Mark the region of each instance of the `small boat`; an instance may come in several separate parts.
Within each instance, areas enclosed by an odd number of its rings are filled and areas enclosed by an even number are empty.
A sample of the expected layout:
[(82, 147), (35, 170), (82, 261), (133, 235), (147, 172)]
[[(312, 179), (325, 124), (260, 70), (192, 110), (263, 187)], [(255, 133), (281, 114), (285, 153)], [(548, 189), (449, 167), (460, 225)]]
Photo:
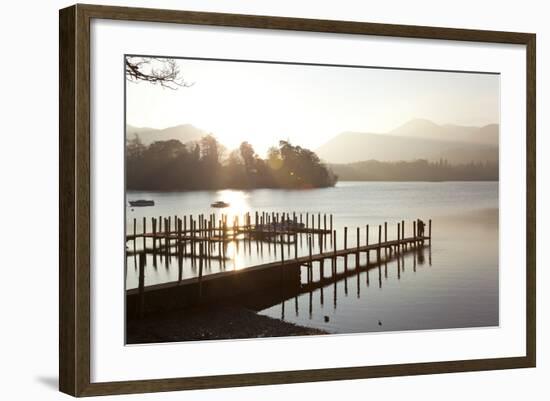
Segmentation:
[(156, 205), (155, 204), (153, 200), (137, 200), (133, 201), (129, 201), (130, 206), (137, 207), (152, 206)]
[(230, 206), (230, 204), (222, 201), (218, 201), (211, 204), (211, 207), (218, 208), (225, 208)]

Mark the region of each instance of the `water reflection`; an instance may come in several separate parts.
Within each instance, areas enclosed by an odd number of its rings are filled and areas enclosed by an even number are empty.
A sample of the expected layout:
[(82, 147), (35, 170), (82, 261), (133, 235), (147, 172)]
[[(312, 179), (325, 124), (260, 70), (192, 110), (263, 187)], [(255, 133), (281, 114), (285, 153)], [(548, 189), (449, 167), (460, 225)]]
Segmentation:
[(216, 196), (215, 194), (216, 201), (222, 201), (228, 203), (229, 207), (221, 209), (222, 212), (228, 216), (228, 221), (233, 221), (234, 218), (241, 218), (246, 212), (250, 211), (250, 207), (249, 202), (250, 194), (244, 191), (227, 189), (228, 190), (224, 190), (216, 191)]
[[(434, 243), (421, 254), (407, 253), (398, 258), (389, 249), (386, 263), (384, 250), (380, 256), (381, 264), (377, 266), (378, 254), (371, 252), (369, 260), (365, 254), (360, 255), (359, 265), (372, 265), (371, 269), (357, 271), (355, 257), (340, 261), (334, 266), (328, 259), (322, 267), (316, 264), (310, 273), (303, 267), (298, 285), (307, 285), (309, 273), (314, 281), (347, 271), (348, 275), (304, 293), (291, 292), (282, 297), (280, 293), (257, 309), (261, 314), (301, 325), (338, 333), (415, 329), (491, 326), (499, 324), (498, 298), (498, 183), (343, 183), (329, 190), (293, 191), (274, 191), (270, 190), (176, 193), (164, 194), (138, 194), (139, 198), (154, 198), (157, 206), (128, 212), (127, 233), (132, 234), (134, 217), (140, 233), (146, 217), (147, 229), (151, 229), (151, 217), (198, 214), (213, 212), (219, 221), (221, 213), (229, 212), (228, 220), (242, 211), (253, 214), (257, 211), (302, 213), (304, 221), (319, 223), (318, 211), (330, 211), (334, 216), (334, 228), (339, 233), (336, 239), (338, 250), (344, 246), (342, 233), (345, 226), (351, 227), (348, 240), (350, 246), (355, 246), (357, 238), (355, 227), (361, 227), (359, 241), (365, 242), (368, 223), (370, 244), (378, 240), (378, 225), (389, 221), (388, 237), (396, 237), (396, 223), (406, 219), (406, 232), (410, 235), (412, 218), (420, 217), (433, 218), (435, 224)], [(212, 243), (211, 252), (215, 257), (204, 266), (204, 274), (210, 274), (280, 260), (282, 250), (286, 259), (309, 254), (309, 236), (304, 234), (282, 245), (271, 241), (248, 241), (242, 235), (228, 242), (224, 252), (219, 243)], [(145, 286), (197, 277), (198, 269), (196, 260), (187, 255), (180, 259), (161, 252), (157, 256), (147, 255)], [(136, 288), (138, 283), (138, 266), (134, 255), (127, 255), (127, 288)], [(333, 250), (332, 235), (320, 239), (313, 236), (312, 247), (314, 253)], [(232, 204), (232, 209), (210, 210), (209, 205), (216, 200), (224, 200)], [(151, 239), (135, 243), (136, 251), (152, 245)], [(128, 250), (133, 250), (134, 243), (129, 242)]]

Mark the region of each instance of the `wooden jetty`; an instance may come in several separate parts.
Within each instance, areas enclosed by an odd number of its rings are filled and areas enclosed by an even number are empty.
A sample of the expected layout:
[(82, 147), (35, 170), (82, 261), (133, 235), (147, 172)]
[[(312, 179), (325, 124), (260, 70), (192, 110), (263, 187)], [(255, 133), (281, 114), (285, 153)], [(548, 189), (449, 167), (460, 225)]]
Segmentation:
[[(327, 225), (327, 214), (323, 214), (323, 224), (321, 224), (321, 214), (317, 213), (317, 226), (315, 226), (315, 215), (311, 214), (311, 222), (308, 212), (305, 216), (301, 213), (276, 213), (256, 212), (253, 217), (250, 213), (246, 213), (240, 220), (236, 215), (230, 223), (228, 217), (223, 213), (218, 220), (216, 214), (193, 216), (150, 217), (150, 226), (143, 217), (141, 234), (137, 232), (137, 220), (133, 219), (133, 232), (126, 235), (126, 243), (130, 242), (134, 245), (127, 248), (127, 256), (143, 252), (157, 254), (171, 254), (170, 250), (176, 248), (177, 255), (196, 258), (201, 257), (212, 258), (212, 244), (221, 244), (220, 249), (225, 251), (225, 244), (236, 240), (261, 241), (271, 243), (287, 242), (287, 244), (294, 243), (297, 235), (305, 234), (316, 235), (320, 237), (331, 236), (333, 224), (333, 216), (329, 214), (329, 225)], [(206, 251), (204, 255), (199, 255), (198, 246), (202, 243)], [(226, 256), (220, 253), (216, 258), (224, 260)]]
[[(228, 237), (236, 240), (238, 234), (247, 234), (263, 230), (262, 226), (255, 225), (249, 223), (240, 226), (236, 220), (231, 230), (225, 228), (227, 224), (221, 224), (217, 229), (218, 235), (206, 237), (193, 229), (184, 231), (181, 224), (177, 222), (177, 232), (170, 231), (170, 221), (165, 221), (166, 232), (156, 233), (154, 223), (152, 233), (145, 231), (127, 238), (135, 243), (139, 238), (153, 238), (153, 245), (156, 239), (160, 239), (165, 243), (164, 251), (168, 253), (171, 246), (177, 249), (174, 255), (183, 256), (182, 245), (186, 242), (197, 242), (199, 247), (196, 256), (199, 261), (199, 270), (197, 278), (181, 279), (181, 271), (178, 281), (148, 286), (144, 286), (145, 258), (147, 252), (163, 251), (154, 245), (152, 250), (145, 248), (139, 253), (139, 288), (127, 290), (127, 306), (139, 315), (143, 314), (144, 309), (148, 311), (163, 309), (179, 308), (198, 303), (218, 302), (228, 298), (233, 298), (260, 291), (283, 288), (287, 285), (301, 285), (301, 266), (307, 266), (307, 282), (310, 286), (313, 281), (313, 271), (315, 263), (319, 265), (321, 281), (325, 279), (324, 262), (331, 261), (332, 270), (329, 277), (338, 277), (337, 266), (338, 260), (343, 258), (346, 272), (349, 257), (354, 257), (358, 267), (361, 253), (367, 254), (367, 265), (373, 253), (375, 263), (379, 263), (393, 256), (431, 244), (432, 223), (429, 219), (427, 236), (423, 227), (417, 227), (417, 220), (409, 226), (413, 228), (411, 236), (405, 237), (405, 221), (397, 222), (396, 239), (388, 239), (388, 224), (379, 225), (377, 241), (369, 243), (369, 225), (365, 227), (364, 243), (361, 243), (361, 229), (357, 226), (355, 247), (348, 244), (348, 227), (344, 228), (344, 246), (339, 250), (337, 246), (337, 231), (333, 230), (329, 233), (326, 229), (294, 225), (292, 229), (275, 226), (275, 237), (279, 237), (280, 251), (280, 260), (248, 267), (240, 270), (224, 271), (203, 275), (203, 262), (214, 256), (208, 253), (209, 241), (226, 241)], [(298, 235), (302, 230), (308, 234), (308, 255), (298, 257), (296, 242), (294, 257), (285, 259), (283, 236)], [(323, 241), (319, 241), (319, 252), (313, 253), (312, 234), (316, 234), (323, 238), (328, 235), (333, 245), (332, 249), (323, 250)], [(203, 228), (198, 228), (204, 233), (210, 232)], [(319, 216), (317, 227), (321, 225)], [(331, 227), (333, 222), (331, 215), (330, 219)]]

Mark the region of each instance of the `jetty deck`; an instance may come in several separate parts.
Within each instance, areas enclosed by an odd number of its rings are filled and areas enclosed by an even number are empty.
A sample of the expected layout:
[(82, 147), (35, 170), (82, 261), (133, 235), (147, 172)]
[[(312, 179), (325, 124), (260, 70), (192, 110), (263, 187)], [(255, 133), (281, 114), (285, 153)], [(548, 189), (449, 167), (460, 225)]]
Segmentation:
[[(378, 241), (369, 244), (369, 226), (365, 226), (364, 244), (360, 244), (360, 228), (356, 227), (357, 233), (355, 246), (348, 246), (348, 228), (344, 226), (344, 246), (338, 249), (337, 234), (335, 229), (330, 236), (331, 242), (334, 246), (329, 250), (323, 250), (323, 241), (319, 241), (320, 251), (313, 254), (313, 234), (317, 234), (322, 238), (328, 235), (325, 230), (308, 227), (309, 255), (299, 256), (295, 245), (295, 257), (285, 258), (284, 247), (290, 245), (282, 239), (286, 235), (299, 235), (299, 230), (305, 227), (295, 226), (291, 233), (287, 229), (277, 231), (281, 250), (279, 260), (256, 265), (237, 270), (225, 271), (203, 275), (203, 266), (209, 259), (226, 257), (221, 252), (216, 256), (207, 251), (211, 245), (204, 236), (183, 235), (180, 223), (176, 232), (169, 231), (167, 224), (165, 233), (141, 233), (142, 238), (153, 238), (153, 243), (157, 239), (164, 241), (164, 248), (144, 249), (136, 254), (139, 256), (139, 288), (127, 290), (127, 305), (134, 306), (135, 312), (141, 315), (147, 310), (184, 307), (190, 304), (216, 302), (228, 298), (233, 298), (263, 291), (270, 291), (288, 287), (301, 287), (301, 266), (307, 266), (307, 284), (312, 285), (314, 264), (318, 264), (321, 271), (320, 278), (324, 278), (324, 263), (330, 259), (332, 268), (330, 277), (337, 277), (338, 273), (336, 267), (339, 259), (343, 258), (346, 269), (349, 257), (355, 257), (358, 267), (361, 253), (366, 253), (368, 262), (373, 252), (377, 264), (382, 261), (382, 253), (387, 257), (423, 247), (426, 243), (431, 244), (431, 220), (429, 220), (428, 235), (420, 235), (424, 230), (417, 231), (416, 220), (411, 223), (413, 236), (405, 237), (405, 220), (397, 224), (397, 234), (395, 239), (388, 240), (388, 223), (378, 226)], [(186, 241), (190, 241), (192, 245), (192, 256), (198, 260), (198, 276), (191, 278), (150, 286), (144, 286), (145, 266), (145, 255), (149, 252), (164, 252), (177, 257), (184, 257), (183, 247)], [(253, 225), (235, 226), (234, 235), (222, 235), (214, 238), (224, 242), (229, 238), (235, 239), (237, 233), (248, 233), (256, 231)], [(170, 254), (170, 247), (175, 247), (178, 251)], [(130, 239), (136, 241), (138, 237), (134, 236)], [(194, 250), (197, 244), (199, 249)]]

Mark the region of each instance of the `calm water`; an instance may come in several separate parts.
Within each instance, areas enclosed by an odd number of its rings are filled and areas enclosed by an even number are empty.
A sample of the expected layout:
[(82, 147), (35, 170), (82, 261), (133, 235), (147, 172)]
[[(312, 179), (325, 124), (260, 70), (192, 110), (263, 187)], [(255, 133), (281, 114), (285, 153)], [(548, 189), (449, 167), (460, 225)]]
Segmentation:
[[(343, 247), (343, 227), (349, 227), (348, 244), (356, 245), (356, 227), (361, 227), (361, 244), (365, 239), (365, 226), (369, 223), (371, 243), (377, 240), (378, 225), (388, 221), (388, 239), (396, 238), (397, 221), (406, 220), (406, 236), (412, 235), (412, 221), (417, 218), (433, 221), (433, 245), (420, 253), (409, 253), (399, 258), (323, 287), (288, 299), (258, 313), (301, 325), (322, 329), (333, 333), (488, 326), (498, 325), (498, 182), (391, 183), (341, 182), (334, 188), (307, 190), (200, 191), (192, 192), (128, 192), (128, 199), (155, 199), (155, 207), (127, 208), (127, 230), (130, 234), (136, 217), (138, 233), (142, 231), (142, 218), (146, 216), (149, 231), (151, 217), (162, 217), (217, 213), (217, 219), (222, 212), (230, 217), (256, 211), (302, 213), (333, 213), (334, 229), (338, 230), (338, 248)], [(205, 274), (241, 268), (280, 259), (280, 247), (237, 241), (228, 245), (227, 255), (229, 259), (224, 266), (215, 261), (205, 267)], [(145, 285), (178, 280), (179, 270), (176, 258), (147, 257)], [(136, 288), (138, 281), (135, 257), (129, 256), (127, 260), (127, 288)], [(184, 259), (181, 278), (197, 276), (197, 267)], [(308, 254), (307, 238), (304, 234), (298, 241), (298, 255)], [(229, 202), (232, 207), (225, 209), (213, 209), (208, 205), (218, 200)], [(294, 257), (294, 248), (284, 245), (285, 258)], [(349, 256), (348, 270), (355, 268), (355, 256)], [(319, 264), (314, 266), (314, 280), (319, 278)], [(339, 259), (337, 270), (344, 271), (344, 259)], [(361, 255), (360, 265), (366, 264), (366, 255)], [(328, 261), (324, 270), (330, 275), (331, 267)], [(333, 249), (328, 239), (324, 249)], [(306, 271), (303, 267), (302, 280), (306, 281)], [(136, 245), (139, 250), (143, 241), (138, 240)], [(128, 241), (128, 248), (133, 249), (133, 243)]]

